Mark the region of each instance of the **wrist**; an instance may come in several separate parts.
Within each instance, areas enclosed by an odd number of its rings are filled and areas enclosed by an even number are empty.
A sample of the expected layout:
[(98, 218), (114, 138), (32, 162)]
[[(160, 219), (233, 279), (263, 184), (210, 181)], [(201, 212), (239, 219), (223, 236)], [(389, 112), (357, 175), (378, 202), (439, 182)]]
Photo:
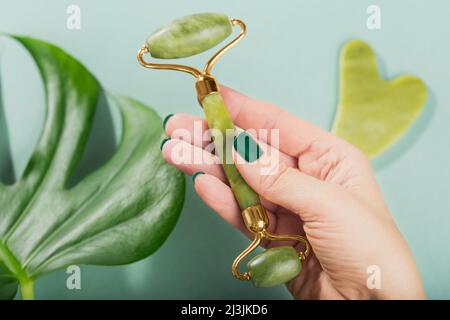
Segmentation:
[(419, 300), (426, 299), (426, 297), (418, 272), (411, 270), (408, 272), (402, 272), (398, 275), (392, 275), (388, 274), (383, 276), (380, 287), (370, 287), (368, 282), (367, 288), (370, 299), (379, 300)]

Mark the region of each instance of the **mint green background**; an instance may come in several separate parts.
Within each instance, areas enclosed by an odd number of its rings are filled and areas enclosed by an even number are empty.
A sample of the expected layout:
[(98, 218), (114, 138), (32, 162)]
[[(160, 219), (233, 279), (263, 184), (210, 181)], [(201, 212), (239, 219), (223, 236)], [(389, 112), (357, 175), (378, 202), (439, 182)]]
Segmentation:
[[(373, 164), (392, 213), (416, 256), (429, 298), (450, 298), (450, 169), (449, 125), (450, 113), (450, 24), (450, 2), (445, 0), (380, 0), (376, 1), (354, 0), (331, 1), (327, 0), (288, 1), (234, 0), (168, 0), (164, 1), (48, 0), (0, 0), (0, 31), (34, 36), (60, 45), (86, 65), (109, 90), (134, 97), (154, 107), (162, 115), (178, 112), (201, 114), (194, 94), (193, 79), (181, 73), (151, 71), (140, 68), (135, 59), (136, 51), (151, 31), (175, 17), (197, 12), (217, 11), (245, 19), (248, 25), (248, 37), (221, 61), (214, 72), (220, 81), (256, 97), (277, 103), (293, 113), (324, 128), (329, 128), (337, 102), (338, 78), (338, 50), (347, 39), (362, 38), (373, 46), (379, 56), (383, 75), (390, 78), (405, 72), (413, 73), (423, 78), (430, 90), (429, 102), (421, 118), (397, 145)], [(119, 267), (82, 267), (82, 290), (69, 291), (65, 287), (66, 274), (62, 271), (45, 277), (38, 282), (37, 298), (142, 298), (149, 299), (172, 298), (291, 298), (284, 287), (269, 289), (253, 289), (250, 284), (235, 281), (230, 274), (230, 262), (249, 242), (203, 204), (194, 192), (189, 179), (186, 203), (177, 227), (160, 251), (150, 258), (132, 265)], [(40, 81), (32, 61), (17, 44), (2, 38), (0, 46), (3, 100), (15, 174), (20, 175), (36, 140), (44, 118), (44, 98)], [(382, 30), (372, 32), (366, 28), (366, 7), (373, 3), (380, 5), (382, 12)], [(70, 4), (79, 4), (82, 15), (82, 29), (74, 31), (66, 29), (66, 7)], [(0, 148), (6, 144), (3, 117), (0, 112)], [(209, 53), (188, 60), (197, 65), (207, 58)], [(3, 153), (0, 168), (7, 171)], [(99, 141), (112, 136), (105, 132)], [(99, 143), (93, 149), (103, 148), (103, 144)]]

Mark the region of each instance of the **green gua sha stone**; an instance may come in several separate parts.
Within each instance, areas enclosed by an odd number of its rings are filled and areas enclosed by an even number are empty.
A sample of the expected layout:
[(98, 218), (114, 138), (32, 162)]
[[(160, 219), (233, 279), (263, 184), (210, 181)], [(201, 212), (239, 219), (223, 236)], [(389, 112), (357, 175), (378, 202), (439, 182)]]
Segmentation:
[(377, 68), (376, 56), (368, 44), (359, 40), (354, 40), (347, 43), (342, 50), (340, 66), (340, 100), (334, 124), (332, 131), (362, 150), (368, 157), (372, 158), (383, 152), (405, 133), (418, 117), (425, 105), (427, 94), (426, 86), (420, 78), (410, 75), (402, 75), (393, 80), (388, 81), (381, 78)]
[(152, 57), (163, 59), (172, 59), (192, 56), (212, 48), (225, 39), (232, 33), (232, 27), (229, 19), (225, 14), (211, 13), (201, 13), (180, 18), (175, 20), (159, 29), (150, 36), (146, 43)]
[(297, 252), (293, 247), (287, 246), (282, 246), (284, 247), (271, 248), (262, 253), (257, 255), (248, 262), (247, 267), (251, 276), (251, 279), (255, 287), (263, 288), (264, 287), (271, 287), (285, 283), (293, 279), (300, 273), (302, 265)]

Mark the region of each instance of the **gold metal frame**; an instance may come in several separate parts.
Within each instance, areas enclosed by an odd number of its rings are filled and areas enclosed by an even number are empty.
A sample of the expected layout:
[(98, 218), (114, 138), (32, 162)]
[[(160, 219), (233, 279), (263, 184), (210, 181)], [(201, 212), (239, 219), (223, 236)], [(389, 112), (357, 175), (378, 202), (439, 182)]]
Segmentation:
[(251, 279), (251, 275), (247, 272), (241, 274), (238, 269), (240, 264), (244, 259), (247, 256), (261, 244), (262, 240), (267, 239), (273, 241), (293, 241), (302, 242), (305, 246), (305, 250), (298, 252), (299, 258), (302, 262), (308, 257), (311, 251), (311, 247), (308, 240), (304, 236), (298, 235), (276, 235), (268, 231), (269, 221), (265, 208), (260, 204), (253, 206), (246, 209), (241, 213), (245, 224), (248, 230), (255, 235), (255, 237), (251, 244), (235, 259), (232, 265), (232, 272), (235, 277), (241, 280), (247, 281)]
[[(238, 279), (247, 281), (251, 279), (251, 275), (247, 272), (241, 274), (238, 269), (241, 262), (254, 250), (261, 244), (262, 240), (266, 239), (272, 241), (296, 241), (304, 243), (306, 249), (298, 253), (300, 261), (304, 261), (310, 253), (311, 247), (308, 241), (305, 237), (298, 235), (277, 235), (273, 234), (268, 231), (269, 221), (267, 214), (263, 206), (259, 204), (248, 208), (241, 213), (245, 224), (248, 230), (256, 236), (251, 244), (240, 254), (236, 258), (233, 262), (232, 267), (232, 273)], [(148, 62), (144, 60), (144, 54), (150, 53), (149, 49), (147, 45), (143, 45), (137, 53), (137, 59), (142, 66), (153, 69), (181, 71), (192, 75), (197, 79), (196, 86), (197, 93), (200, 104), (204, 97), (212, 92), (218, 92), (219, 88), (214, 78), (211, 74), (212, 69), (218, 61), (226, 52), (240, 41), (246, 34), (246, 26), (244, 22), (238, 19), (230, 19), (230, 23), (234, 26), (239, 26), (241, 30), (239, 34), (230, 42), (213, 55), (207, 62), (202, 70), (190, 66), (175, 64), (163, 64)]]

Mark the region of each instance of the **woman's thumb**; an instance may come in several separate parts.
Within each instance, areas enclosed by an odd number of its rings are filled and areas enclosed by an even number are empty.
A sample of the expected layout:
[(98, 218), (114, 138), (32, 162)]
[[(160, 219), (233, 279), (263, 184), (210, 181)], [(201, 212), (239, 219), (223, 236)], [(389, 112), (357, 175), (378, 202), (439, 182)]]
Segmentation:
[(296, 168), (289, 167), (287, 164), (280, 160), (279, 151), (275, 148), (269, 146), (262, 150), (261, 148), (247, 132), (242, 132), (234, 141), (233, 157), (237, 168), (246, 182), (262, 197), (276, 204), (286, 208), (298, 214), (304, 222), (321, 220), (332, 204), (327, 194), (331, 191), (329, 186), (322, 181), (301, 172)]

